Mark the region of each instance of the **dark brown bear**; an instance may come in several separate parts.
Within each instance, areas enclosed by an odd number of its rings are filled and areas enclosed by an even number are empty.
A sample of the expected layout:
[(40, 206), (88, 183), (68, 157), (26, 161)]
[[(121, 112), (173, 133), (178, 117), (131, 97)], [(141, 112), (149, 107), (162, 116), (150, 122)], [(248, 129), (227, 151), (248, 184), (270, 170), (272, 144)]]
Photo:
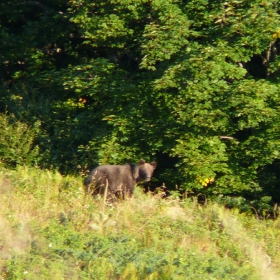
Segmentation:
[(107, 192), (107, 199), (114, 199), (115, 195), (119, 192), (122, 196), (128, 195), (128, 196), (132, 195), (136, 184), (142, 181), (150, 181), (151, 178), (156, 167), (156, 162), (146, 163), (143, 159), (137, 164), (111, 165), (103, 165), (96, 168), (92, 170), (87, 178), (85, 179), (84, 184), (86, 188), (87, 193), (94, 195), (101, 194), (99, 195), (104, 195), (105, 191)]

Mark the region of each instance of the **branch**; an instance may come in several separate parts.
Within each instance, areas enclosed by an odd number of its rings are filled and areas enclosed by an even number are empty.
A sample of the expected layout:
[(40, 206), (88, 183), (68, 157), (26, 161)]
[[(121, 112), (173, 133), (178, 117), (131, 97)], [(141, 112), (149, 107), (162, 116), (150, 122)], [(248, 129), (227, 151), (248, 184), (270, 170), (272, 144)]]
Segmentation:
[(233, 140), (234, 138), (235, 137), (227, 136), (217, 136), (221, 139)]
[(267, 63), (275, 61), (275, 58), (277, 54), (276, 41), (274, 41), (270, 43), (266, 53), (266, 61)]

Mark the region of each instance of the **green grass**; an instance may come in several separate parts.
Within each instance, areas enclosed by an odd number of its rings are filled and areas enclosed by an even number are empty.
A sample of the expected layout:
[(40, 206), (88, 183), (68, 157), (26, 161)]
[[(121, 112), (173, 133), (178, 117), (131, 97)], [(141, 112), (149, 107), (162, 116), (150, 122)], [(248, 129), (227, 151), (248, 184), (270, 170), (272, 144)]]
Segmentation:
[(236, 210), (228, 210), (215, 204), (202, 206), (193, 200), (178, 201), (174, 198), (162, 200), (160, 195), (143, 194), (139, 187), (133, 198), (113, 206), (104, 205), (103, 198), (93, 198), (84, 194), (81, 177), (63, 177), (59, 173), (21, 167), (14, 171), (2, 169), (0, 173), (0, 275), (1, 279), (116, 279), (122, 280), (129, 279), (218, 279), (253, 279), (273, 280), (280, 279), (280, 220), (257, 220), (251, 215), (241, 214)]

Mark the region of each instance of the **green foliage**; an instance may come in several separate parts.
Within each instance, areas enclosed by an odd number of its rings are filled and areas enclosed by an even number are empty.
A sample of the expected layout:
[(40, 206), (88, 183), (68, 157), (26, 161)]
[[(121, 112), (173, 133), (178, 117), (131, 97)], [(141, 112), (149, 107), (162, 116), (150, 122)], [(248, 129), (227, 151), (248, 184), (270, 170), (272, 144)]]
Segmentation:
[(0, 115), (0, 157), (1, 159), (0, 164), (7, 167), (14, 167), (17, 165), (36, 165), (40, 161), (40, 157), (39, 148), (35, 143), (35, 139), (40, 131), (40, 122), (35, 123), (33, 127), (29, 127), (29, 126), (19, 121), (15, 117), (4, 115)]
[(113, 0), (97, 3), (85, 0), (65, 1), (48, 1), (39, 2), (17, 1), (2, 3), (0, 11), (1, 38), (0, 42), (1, 84), (0, 110), (14, 115), (30, 126), (39, 121), (41, 133), (34, 138), (45, 160), (39, 164), (43, 167), (58, 169), (64, 173), (77, 173), (79, 168), (83, 170), (101, 163), (114, 163), (137, 162), (141, 157), (158, 160), (157, 186), (163, 183), (170, 189), (178, 188), (183, 192), (209, 198), (222, 197), (231, 205), (235, 205), (234, 198), (243, 198), (247, 206), (257, 207), (261, 213), (280, 201), (278, 168), (279, 156), (279, 49), (279, 3), (273, 0), (265, 1), (173, 1), (151, 0), (143, 1)]

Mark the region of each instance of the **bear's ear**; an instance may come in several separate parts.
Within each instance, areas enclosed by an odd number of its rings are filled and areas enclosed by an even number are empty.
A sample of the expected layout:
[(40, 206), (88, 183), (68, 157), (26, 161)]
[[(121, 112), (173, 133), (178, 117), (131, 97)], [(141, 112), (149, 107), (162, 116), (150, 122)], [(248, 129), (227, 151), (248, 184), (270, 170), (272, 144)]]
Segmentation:
[(139, 163), (139, 165), (144, 165), (145, 164), (145, 160), (141, 159)]
[(157, 163), (156, 162), (152, 162), (150, 163), (154, 168), (155, 169), (157, 165)]

